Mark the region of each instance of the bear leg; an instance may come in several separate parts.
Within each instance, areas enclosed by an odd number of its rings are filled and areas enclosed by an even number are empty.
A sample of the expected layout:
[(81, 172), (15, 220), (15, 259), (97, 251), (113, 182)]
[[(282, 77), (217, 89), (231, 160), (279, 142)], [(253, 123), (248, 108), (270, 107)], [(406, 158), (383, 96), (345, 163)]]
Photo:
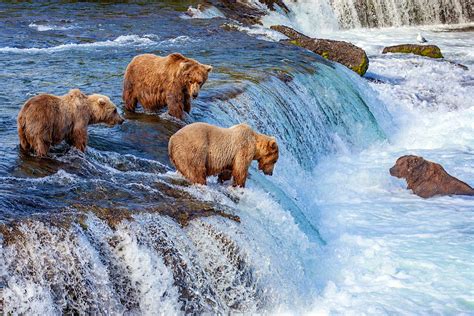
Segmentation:
[(196, 184), (207, 185), (206, 176), (204, 172), (200, 173), (198, 171), (195, 175), (195, 178), (193, 182)]
[(84, 153), (87, 145), (87, 137), (88, 139), (87, 132), (87, 127), (83, 128), (76, 128), (73, 130), (72, 137), (72, 145), (78, 149)]
[(206, 177), (207, 179), (206, 169), (204, 165), (200, 166), (199, 162), (194, 161), (187, 169), (186, 167), (186, 171), (188, 171), (189, 175), (188, 174), (188, 179), (190, 179), (192, 183), (197, 184), (205, 185), (207, 184)]
[(180, 95), (173, 93), (171, 93), (167, 95), (167, 101), (168, 111), (169, 115), (170, 115), (179, 119), (182, 120), (183, 116), (183, 97)]
[(232, 169), (232, 175), (234, 179), (233, 182), (233, 186), (245, 187), (246, 180), (248, 175), (248, 170), (252, 161), (253, 157), (252, 152), (246, 149), (242, 149), (237, 153)]
[(207, 179), (206, 170), (204, 166), (200, 167), (198, 163), (193, 163), (188, 166), (187, 167), (182, 169), (182, 172), (184, 176), (194, 184), (198, 184), (205, 185), (207, 184), (206, 177)]
[(42, 140), (38, 139), (36, 142), (35, 148), (34, 149), (37, 156), (41, 158), (44, 157), (46, 157), (50, 146)]
[(244, 170), (238, 170), (234, 169), (232, 172), (232, 175), (234, 179), (233, 184), (234, 187), (245, 187), (245, 185), (247, 177), (247, 170), (243, 171)]
[(138, 102), (137, 98), (127, 98), (125, 101), (125, 109), (132, 112), (135, 112), (136, 107)]
[(137, 98), (134, 96), (132, 83), (129, 79), (128, 81), (128, 75), (126, 74), (123, 87), (123, 93), (122, 97), (124, 102), (125, 102), (125, 109), (129, 111), (134, 112), (137, 104)]
[(20, 149), (26, 152), (28, 152), (29, 151), (31, 147), (27, 139), (23, 126), (19, 126), (18, 129), (18, 133), (20, 144)]
[(191, 97), (189, 95), (185, 95), (184, 100), (184, 111), (188, 113), (190, 113), (191, 107)]

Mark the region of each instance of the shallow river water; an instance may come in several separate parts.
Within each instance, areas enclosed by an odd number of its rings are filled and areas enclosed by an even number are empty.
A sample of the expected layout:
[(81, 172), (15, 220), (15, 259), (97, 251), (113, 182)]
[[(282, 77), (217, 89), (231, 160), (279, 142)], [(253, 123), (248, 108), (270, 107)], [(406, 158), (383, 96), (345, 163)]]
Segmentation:
[[(6, 312), (31, 314), (92, 313), (170, 314), (227, 312), (313, 314), (474, 314), (474, 199), (470, 197), (436, 197), (425, 201), (406, 190), (404, 181), (389, 176), (388, 170), (399, 156), (413, 153), (442, 164), (448, 172), (474, 186), (474, 32), (449, 30), (441, 26), (408, 27), (389, 29), (317, 30), (308, 35), (348, 40), (366, 49), (371, 63), (364, 79), (307, 51), (274, 42), (278, 36), (265, 27), (282, 22), (306, 32), (309, 24), (272, 14), (264, 19), (264, 27), (233, 29), (220, 27), (228, 21), (214, 13), (199, 19), (184, 18), (183, 12), (190, 3), (164, 2), (157, 4), (0, 4), (0, 103), (0, 218), (3, 241), (1, 250), (0, 287)], [(273, 177), (265, 177), (252, 166), (247, 188), (235, 189), (211, 179), (208, 187), (188, 185), (168, 161), (167, 144), (169, 137), (183, 125), (163, 113), (123, 113), (120, 89), (125, 68), (133, 56), (144, 53), (166, 54), (177, 51), (215, 67), (185, 122), (204, 121), (225, 127), (244, 121), (260, 132), (276, 136), (281, 152)], [(89, 128), (89, 146), (85, 154), (59, 145), (46, 160), (19, 154), (15, 119), (22, 104), (30, 97), (42, 92), (62, 94), (76, 87), (86, 92), (110, 95), (127, 121), (117, 127), (93, 126)], [(420, 29), (428, 40), (440, 46), (447, 60), (469, 66), (468, 71), (452, 63), (418, 57), (379, 54), (384, 45), (414, 41)], [(222, 213), (240, 216), (240, 224)]]

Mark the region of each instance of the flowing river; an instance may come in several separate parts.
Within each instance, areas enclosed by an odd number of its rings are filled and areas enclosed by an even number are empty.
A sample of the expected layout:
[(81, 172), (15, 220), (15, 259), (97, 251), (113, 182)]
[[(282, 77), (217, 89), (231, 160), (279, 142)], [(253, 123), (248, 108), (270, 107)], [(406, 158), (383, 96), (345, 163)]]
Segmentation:
[[(158, 3), (112, 4), (73, 3), (51, 4), (19, 3), (0, 4), (0, 103), (0, 292), (6, 314), (120, 314), (167, 315), (188, 313), (333, 314), (466, 314), (474, 314), (474, 198), (461, 196), (421, 199), (406, 189), (405, 181), (391, 177), (387, 171), (399, 156), (413, 153), (442, 164), (449, 173), (474, 186), (474, 34), (472, 24), (409, 26), (379, 29), (353, 28), (372, 24), (341, 23), (343, 1), (288, 3), (291, 12), (268, 12), (260, 27), (221, 27), (228, 22), (217, 10), (190, 19), (182, 12), (195, 2), (166, 1)], [(123, 72), (134, 55), (145, 53), (165, 55), (176, 51), (215, 67), (185, 122), (204, 121), (225, 127), (244, 121), (260, 132), (276, 136), (281, 154), (272, 177), (263, 176), (253, 164), (246, 189), (217, 184), (217, 178), (211, 178), (207, 187), (190, 185), (171, 167), (167, 151), (168, 138), (183, 125), (162, 113), (123, 113), (121, 99)], [(20, 154), (16, 126), (17, 111), (28, 98), (42, 92), (62, 95), (72, 88), (109, 95), (126, 119), (125, 124), (111, 128), (99, 125), (89, 127), (89, 146), (85, 154), (60, 144), (46, 160)], [(296, 47), (281, 45), (275, 40), (282, 37), (267, 28), (274, 24), (287, 24), (309, 35), (349, 41), (365, 49), (371, 62), (364, 79), (340, 65)], [(448, 62), (407, 55), (381, 55), (382, 48), (392, 44), (414, 42), (419, 31), (432, 43), (440, 46)], [(451, 19), (430, 21), (469, 23), (469, 14), (458, 7)], [(311, 18), (306, 7), (312, 3), (324, 20)], [(403, 20), (385, 25), (414, 24)], [(469, 67), (467, 71), (454, 63)]]

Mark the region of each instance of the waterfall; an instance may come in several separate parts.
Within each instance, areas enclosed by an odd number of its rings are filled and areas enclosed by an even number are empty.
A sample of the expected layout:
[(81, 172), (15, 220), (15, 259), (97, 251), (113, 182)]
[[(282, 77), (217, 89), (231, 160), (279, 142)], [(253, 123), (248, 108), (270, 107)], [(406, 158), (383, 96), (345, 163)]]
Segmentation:
[(474, 20), (474, 13), (471, 1), (457, 0), (399, 0), (395, 1), (391, 0), (330, 0), (340, 24), (343, 28), (366, 27), (380, 27), (410, 25), (443, 24), (449, 24), (466, 23)]
[(471, 1), (457, 0), (339, 0), (308, 0), (302, 1), (284, 0), (285, 5), (290, 9), (288, 13), (282, 11), (270, 12), (263, 20), (264, 25), (285, 24), (293, 27), (308, 35), (316, 35), (341, 28), (345, 29), (363, 27), (383, 27), (413, 25), (448, 24), (468, 23), (474, 21), (474, 10)]
[[(100, 151), (90, 148), (84, 157), (71, 152), (63, 161), (81, 161), (82, 176), (62, 170), (47, 177), (33, 180), (16, 178), (7, 178), (4, 184), (22, 188), (40, 187), (44, 184), (54, 187), (57, 192), (77, 192), (84, 202), (97, 198), (95, 194), (123, 195), (129, 205), (137, 205), (139, 212), (125, 213), (118, 208), (108, 215), (100, 208), (69, 206), (56, 215), (33, 217), (0, 227), (4, 246), (0, 251), (2, 262), (0, 282), (6, 312), (54, 314), (67, 313), (131, 313), (153, 314), (240, 312), (256, 312), (302, 308), (317, 290), (315, 268), (320, 247), (324, 242), (319, 236), (315, 221), (303, 214), (316, 214), (310, 202), (295, 195), (294, 188), (304, 189), (304, 185), (293, 181), (304, 181), (321, 156), (340, 150), (356, 150), (385, 137), (378, 122), (387, 119), (385, 108), (373, 106), (375, 96), (367, 94), (366, 84), (344, 67), (317, 59), (283, 76), (272, 73), (264, 78), (235, 82), (209, 94), (195, 104), (195, 118), (224, 126), (245, 121), (259, 131), (276, 136), (282, 152), (274, 177), (264, 177), (252, 166), (247, 190), (237, 190), (211, 182), (208, 187), (185, 186), (175, 173), (155, 162), (134, 156)], [(151, 205), (158, 209), (196, 207), (202, 209), (201, 203), (238, 215), (240, 223), (217, 216), (195, 218), (184, 226), (159, 211), (146, 211), (143, 207)]]

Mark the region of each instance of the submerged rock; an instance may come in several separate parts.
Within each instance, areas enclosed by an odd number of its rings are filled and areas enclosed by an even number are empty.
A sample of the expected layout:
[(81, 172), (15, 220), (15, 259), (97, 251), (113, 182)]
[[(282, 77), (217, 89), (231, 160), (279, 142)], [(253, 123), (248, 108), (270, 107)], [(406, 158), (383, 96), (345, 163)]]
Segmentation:
[(271, 26), (271, 29), (280, 32), (289, 38), (289, 40), (283, 40), (283, 42), (299, 46), (308, 49), (325, 58), (342, 64), (362, 76), (366, 73), (369, 65), (369, 60), (364, 50), (348, 42), (325, 39), (319, 39), (311, 38), (289, 27), (280, 25)]
[(407, 44), (401, 44), (403, 45), (398, 45), (386, 47), (383, 49), (382, 54), (391, 53), (398, 53), (413, 54), (433, 58), (444, 58), (439, 47), (435, 45), (429, 45)]

